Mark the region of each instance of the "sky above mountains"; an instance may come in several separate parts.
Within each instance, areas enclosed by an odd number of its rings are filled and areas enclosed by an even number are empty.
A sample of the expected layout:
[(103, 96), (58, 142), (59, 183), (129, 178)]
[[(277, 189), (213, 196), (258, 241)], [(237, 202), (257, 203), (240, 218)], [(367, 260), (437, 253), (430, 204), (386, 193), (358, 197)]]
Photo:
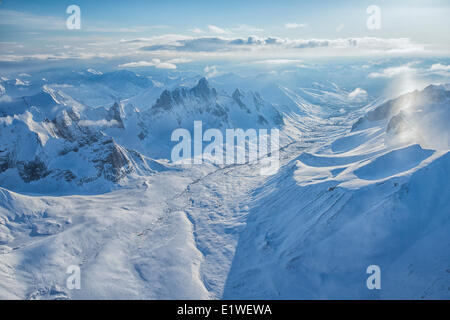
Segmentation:
[[(448, 1), (442, 0), (431, 0), (369, 1), (365, 0), (335, 1), (326, 0), (316, 1), (283, 0), (279, 1), (258, 1), (254, 0), (240, 1), (214, 1), (194, 0), (189, 2), (176, 0), (162, 1), (148, 1), (138, 0), (119, 3), (102, 0), (96, 1), (18, 1), (4, 0), (1, 5), (2, 17), (2, 26), (8, 26), (1, 36), (7, 36), (6, 31), (31, 29), (36, 32), (40, 29), (58, 31), (65, 31), (66, 8), (73, 3), (82, 9), (84, 37), (92, 33), (106, 33), (150, 35), (154, 36), (169, 33), (192, 35), (198, 34), (247, 36), (252, 33), (270, 36), (297, 38), (324, 38), (376, 36), (393, 38), (406, 37), (419, 41), (429, 41), (443, 44), (449, 40), (448, 32), (442, 32), (449, 27), (448, 16), (450, 12)], [(382, 21), (381, 30), (369, 32), (366, 26), (367, 15), (366, 10), (369, 5), (377, 5), (381, 8)], [(3, 18), (10, 15), (9, 19)]]
[[(225, 60), (262, 58), (269, 59), (293, 59), (350, 56), (448, 56), (450, 39), (448, 31), (450, 8), (446, 0), (422, 1), (307, 1), (234, 1), (133, 1), (129, 2), (89, 1), (12, 1), (5, 0), (0, 5), (0, 61), (21, 61), (27, 59), (47, 60), (105, 58), (125, 59), (121, 65), (154, 67), (164, 69), (173, 69), (178, 64), (196, 60), (221, 59)], [(66, 13), (67, 6), (77, 4), (81, 11), (81, 30), (67, 30), (66, 21), (70, 14)], [(367, 28), (367, 21), (373, 13), (366, 13), (369, 5), (377, 5), (380, 10), (380, 29)]]

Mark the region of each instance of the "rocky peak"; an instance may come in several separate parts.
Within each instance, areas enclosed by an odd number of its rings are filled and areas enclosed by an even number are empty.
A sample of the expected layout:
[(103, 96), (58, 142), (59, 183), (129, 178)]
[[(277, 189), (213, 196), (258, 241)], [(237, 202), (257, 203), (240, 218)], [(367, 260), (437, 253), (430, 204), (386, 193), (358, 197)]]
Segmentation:
[(157, 100), (155, 104), (152, 108), (153, 112), (155, 113), (159, 111), (167, 111), (171, 109), (173, 105), (172, 95), (171, 92), (166, 89), (162, 92), (160, 96)]
[(78, 125), (79, 117), (76, 113), (66, 110), (62, 110), (52, 121), (54, 125), (55, 131), (59, 137), (61, 137), (71, 142), (75, 142), (79, 135), (80, 129)]
[(217, 93), (215, 89), (210, 87), (208, 82), (206, 78), (202, 77), (198, 82), (197, 85), (190, 90), (190, 91), (193, 95), (197, 97), (206, 99), (213, 98), (217, 96)]
[(238, 89), (237, 89), (233, 92), (232, 96), (233, 100), (238, 104), (240, 108), (247, 111), (247, 113), (250, 113), (250, 111), (247, 106), (246, 106), (242, 100), (242, 99), (244, 96), (242, 92)]
[(232, 95), (232, 96), (235, 101), (239, 100), (244, 96), (240, 90), (239, 89), (235, 89), (235, 90)]
[[(445, 86), (439, 85), (429, 85), (423, 90), (423, 94), (425, 94), (429, 102), (430, 101), (443, 101), (447, 99), (450, 99), (450, 92)], [(421, 92), (417, 92), (418, 95)]]
[(211, 88), (208, 82), (205, 78), (201, 78), (195, 87), (190, 89), (182, 88), (177, 88), (171, 91), (167, 90), (163, 91), (152, 108), (152, 113), (157, 113), (163, 111), (167, 111), (172, 109), (174, 105), (182, 105), (185, 99), (190, 97), (207, 101), (211, 101), (217, 97), (217, 91), (213, 88)]
[(113, 120), (117, 121), (118, 125), (119, 128), (123, 129), (125, 128), (124, 125), (122, 118), (124, 114), (124, 112), (123, 107), (116, 102), (109, 110), (109, 119), (107, 120)]

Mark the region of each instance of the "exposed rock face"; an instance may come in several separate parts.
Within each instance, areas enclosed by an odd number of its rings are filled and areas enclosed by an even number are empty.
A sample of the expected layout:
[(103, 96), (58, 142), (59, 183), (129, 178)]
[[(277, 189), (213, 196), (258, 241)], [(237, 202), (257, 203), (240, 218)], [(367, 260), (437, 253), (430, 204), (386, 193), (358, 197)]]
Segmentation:
[(167, 111), (171, 109), (175, 100), (172, 98), (172, 94), (169, 90), (164, 90), (154, 106), (152, 107), (153, 113), (157, 113), (163, 111)]
[(5, 150), (1, 150), (0, 148), (0, 172), (1, 174), (4, 170), (5, 171), (12, 166), (10, 153), (9, 154), (5, 148)]
[(58, 180), (63, 180), (67, 182), (70, 182), (78, 178), (77, 177), (71, 170), (54, 170), (52, 173), (52, 178), (54, 178)]
[(214, 102), (217, 97), (217, 91), (209, 86), (209, 84), (205, 78), (201, 78), (197, 84), (197, 85), (190, 89), (184, 88), (177, 88), (172, 91), (164, 90), (152, 108), (152, 113), (155, 114), (166, 111), (172, 110), (175, 105), (182, 105), (190, 101), (196, 101), (202, 103)]
[(113, 182), (117, 182), (125, 176), (134, 171), (133, 166), (126, 153), (126, 150), (117, 145), (112, 138), (105, 141), (105, 152), (103, 158), (93, 160), (93, 161), (98, 169), (103, 175), (105, 179)]
[(212, 99), (217, 97), (217, 92), (214, 88), (210, 88), (209, 84), (206, 78), (201, 78), (203, 79), (200, 79), (197, 85), (190, 90), (190, 93), (199, 98), (202, 98), (208, 100), (208, 99)]
[(37, 157), (35, 160), (26, 162), (20, 161), (16, 164), (20, 176), (24, 182), (29, 182), (39, 180), (49, 175), (50, 173), (45, 163)]
[[(0, 175), (8, 170), (15, 170), (24, 183), (44, 181), (51, 179), (55, 181), (62, 181), (80, 186), (97, 180), (101, 178), (116, 183), (131, 173), (151, 173), (152, 169), (147, 164), (148, 159), (137, 152), (129, 150), (121, 146), (103, 132), (93, 127), (80, 125), (80, 115), (73, 110), (63, 109), (51, 120), (46, 119), (41, 122), (36, 122), (31, 113), (6, 121), (0, 122), (0, 137), (5, 140), (0, 151)], [(119, 127), (124, 128), (120, 106), (116, 104), (108, 111), (112, 119), (119, 123)]]
[(245, 97), (244, 96), (239, 90), (240, 89), (236, 89), (233, 93), (232, 95), (233, 101), (237, 103), (240, 108), (244, 110), (248, 113), (250, 113), (250, 111), (246, 105), (242, 102), (241, 98)]
[(265, 116), (259, 115), (258, 118), (258, 123), (261, 125), (267, 125), (268, 123), (268, 121), (263, 117)]
[(121, 107), (118, 103), (115, 103), (110, 109), (108, 113), (108, 119), (106, 120), (113, 120), (117, 122), (119, 128), (123, 129), (125, 128), (124, 125), (122, 118), (123, 111)]
[(78, 126), (79, 117), (75, 113), (64, 110), (53, 119), (53, 122), (55, 131), (58, 136), (71, 142), (76, 141), (83, 129)]
[[(276, 108), (271, 104), (264, 101), (258, 93), (249, 92), (245, 93), (237, 88), (230, 96), (225, 93), (219, 94), (216, 89), (212, 88), (206, 79), (202, 77), (193, 88), (177, 88), (171, 91), (166, 90), (162, 93), (153, 106), (148, 114), (150, 119), (147, 122), (170, 122), (170, 116), (176, 119), (177, 125), (180, 127), (183, 121), (189, 121), (200, 120), (208, 122), (217, 127), (247, 127), (251, 124), (259, 126), (265, 126), (270, 127), (283, 125), (283, 118)], [(138, 137), (143, 140), (148, 135), (142, 134)]]

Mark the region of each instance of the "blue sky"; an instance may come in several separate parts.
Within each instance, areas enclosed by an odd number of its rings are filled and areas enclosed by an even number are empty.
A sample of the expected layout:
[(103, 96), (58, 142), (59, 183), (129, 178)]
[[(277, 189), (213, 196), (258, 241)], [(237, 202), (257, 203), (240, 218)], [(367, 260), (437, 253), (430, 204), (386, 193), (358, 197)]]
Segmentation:
[[(160, 64), (162, 68), (178, 62), (196, 59), (229, 59), (239, 57), (246, 59), (257, 57), (288, 59), (321, 56), (361, 56), (387, 53), (391, 55), (448, 55), (450, 40), (450, 5), (448, 0), (400, 0), (302, 1), (298, 0), (268, 1), (259, 0), (235, 1), (196, 0), (184, 1), (104, 1), (61, 1), (3, 0), (0, 6), (0, 60), (5, 61), (26, 58), (44, 59), (85, 58), (95, 57), (108, 58), (119, 57), (130, 63), (144, 61), (150, 66)], [(77, 4), (81, 10), (82, 30), (67, 30), (64, 23), (67, 18), (66, 9), (71, 4)], [(366, 27), (367, 7), (374, 4), (381, 8), (381, 30), (370, 30)]]
[[(185, 32), (192, 27), (205, 28), (209, 25), (217, 25), (223, 28), (236, 28), (242, 25), (247, 25), (266, 30), (273, 35), (323, 37), (337, 36), (336, 27), (343, 23), (342, 35), (347, 36), (363, 36), (369, 33), (365, 25), (367, 17), (365, 10), (371, 4), (378, 5), (382, 10), (383, 26), (378, 33), (383, 36), (399, 37), (406, 36), (421, 39), (449, 40), (448, 32), (436, 32), (441, 28), (446, 28), (450, 26), (449, 20), (450, 6), (447, 0), (412, 0), (404, 1), (384, 0), (361, 0), (339, 1), (322, 0), (314, 1), (288, 0), (277, 1), (251, 0), (242, 1), (232, 0), (223, 1), (211, 0), (188, 0), (148, 1), (140, 0), (117, 2), (102, 0), (91, 1), (87, 0), (69, 1), (43, 1), (23, 0), (19, 1), (3, 0), (0, 9), (18, 11), (46, 17), (51, 16), (65, 18), (65, 9), (72, 4), (80, 5), (86, 26), (95, 27), (123, 28), (135, 26), (167, 26), (171, 32)], [(287, 30), (283, 27), (287, 23), (307, 24), (302, 30)]]

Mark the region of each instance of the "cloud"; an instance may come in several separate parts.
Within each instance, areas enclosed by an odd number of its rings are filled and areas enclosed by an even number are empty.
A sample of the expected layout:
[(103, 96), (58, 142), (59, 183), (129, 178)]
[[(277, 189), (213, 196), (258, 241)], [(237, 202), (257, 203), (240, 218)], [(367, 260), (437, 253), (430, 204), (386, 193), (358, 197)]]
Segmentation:
[(177, 67), (175, 64), (168, 61), (164, 62), (162, 62), (158, 59), (154, 58), (156, 59), (152, 59), (152, 61), (147, 61), (131, 62), (119, 65), (117, 66), (120, 68), (128, 68), (147, 67), (155, 67), (159, 69), (176, 69)]
[(193, 61), (192, 59), (182, 58), (173, 58), (175, 59), (171, 59), (165, 62), (176, 64), (188, 63)]
[(177, 68), (178, 67), (174, 64), (167, 62), (164, 62), (157, 64), (155, 67), (159, 69), (170, 69), (172, 70)]
[(92, 74), (97, 75), (102, 75), (103, 73), (92, 68), (88, 68), (86, 71)]
[(405, 75), (405, 74), (409, 74), (416, 73), (418, 70), (410, 66), (415, 63), (409, 63), (404, 65), (395, 67), (391, 67), (384, 69), (380, 72), (374, 72), (369, 74), (368, 77), (371, 78), (392, 78)]
[(155, 66), (155, 63), (146, 61), (141, 61), (137, 62), (131, 62), (123, 64), (118, 65), (119, 68), (129, 68), (142, 67)]
[(92, 126), (107, 127), (111, 127), (116, 126), (119, 124), (117, 120), (109, 120), (103, 119), (101, 120), (95, 120), (97, 121), (89, 120), (81, 120), (79, 121), (79, 125), (84, 126)]
[(408, 38), (393, 39), (375, 38), (371, 37), (355, 38), (321, 39), (294, 39), (274, 37), (263, 37), (251, 36), (247, 38), (233, 38), (216, 36), (214, 37), (186, 37), (182, 39), (163, 41), (139, 48), (145, 51), (178, 51), (201, 52), (222, 52), (255, 50), (255, 48), (268, 49), (272, 46), (281, 46), (275, 49), (277, 53), (281, 53), (281, 50), (293, 50), (323, 48), (330, 48), (338, 50), (345, 54), (344, 50), (351, 51), (355, 56), (359, 53), (366, 54), (375, 54), (392, 53), (405, 54), (419, 51), (423, 49), (421, 45), (414, 44)]
[(181, 45), (176, 47), (177, 50), (186, 51), (216, 51), (225, 50), (229, 42), (225, 39), (217, 37), (207, 37), (203, 38), (199, 38), (188, 40), (183, 40), (178, 43)]
[(267, 60), (263, 60), (255, 61), (255, 63), (261, 64), (280, 65), (295, 64), (303, 62), (301, 61), (303, 60), (295, 59), (265, 59)]
[(445, 65), (438, 63), (437, 64), (433, 64), (429, 69), (431, 71), (450, 71), (450, 65)]
[(189, 29), (187, 30), (196, 34), (202, 34), (207, 32), (199, 28), (191, 28), (193, 29)]
[(135, 39), (122, 39), (118, 42), (121, 44), (126, 44), (141, 43), (146, 42), (146, 39), (144, 38), (137, 38)]
[(142, 47), (141, 50), (148, 51), (155, 51), (170, 50), (181, 51), (204, 52), (208, 52), (231, 51), (237, 49), (235, 48), (245, 49), (245, 47), (254, 46), (281, 44), (282, 40), (275, 38), (260, 38), (251, 36), (247, 38), (234, 38), (212, 37), (203, 37), (180, 40), (170, 44), (165, 45), (163, 44), (158, 44)]
[(218, 75), (219, 73), (216, 66), (212, 65), (214, 66), (206, 66), (204, 69), (204, 71), (206, 75), (206, 77), (211, 78)]
[(318, 40), (315, 39), (311, 40), (297, 40), (292, 42), (294, 48), (298, 48), (302, 49), (309, 48), (326, 47), (330, 46), (331, 41), (327, 40)]
[(235, 27), (227, 29), (221, 28), (210, 24), (206, 30), (196, 27), (187, 30), (190, 32), (197, 34), (203, 34), (207, 33), (211, 34), (226, 35), (232, 34), (234, 32), (239, 32), (243, 33), (244, 32), (248, 33), (252, 32), (256, 32), (256, 33), (265, 31), (264, 30), (264, 29), (251, 26), (244, 24)]
[(151, 45), (149, 46), (141, 47), (140, 50), (149, 51), (155, 51), (172, 50), (177, 50), (177, 47), (181, 47), (182, 46), (170, 45)]
[(264, 40), (266, 44), (270, 45), (273, 44), (281, 44), (285, 41), (284, 40), (274, 37), (269, 37)]
[(365, 48), (374, 54), (399, 54), (397, 55), (407, 54), (424, 53), (424, 46), (413, 42), (408, 38), (384, 38), (366, 37), (361, 38), (355, 38), (356, 46)]
[(158, 68), (175, 68), (178, 62), (169, 60), (177, 58), (192, 60), (217, 58), (262, 60), (267, 59), (294, 59), (300, 57), (354, 56), (387, 55), (392, 56), (426, 52), (424, 46), (413, 42), (407, 38), (386, 38), (364, 37), (359, 38), (311, 39), (286, 38), (270, 36), (266, 37), (259, 36), (237, 37), (220, 35), (214, 36), (190, 36), (179, 34), (165, 34), (160, 36), (124, 39), (119, 40), (110, 37), (88, 36), (73, 36), (68, 38), (64, 36), (51, 37), (52, 43), (43, 46), (39, 46), (26, 42), (18, 44), (1, 42), (3, 51), (0, 55), (0, 61), (9, 62), (33, 60), (91, 59), (95, 58), (116, 59), (134, 64), (121, 67), (132, 67), (139, 63), (150, 66), (156, 67), (157, 63), (153, 62), (152, 58), (159, 58), (164, 62)]
[(352, 100), (361, 99), (365, 99), (367, 96), (367, 92), (365, 90), (360, 88), (357, 88), (348, 94), (348, 98)]
[(231, 32), (231, 31), (224, 29), (221, 28), (213, 25), (209, 25), (208, 28), (211, 33), (220, 34), (230, 34)]
[(232, 40), (228, 42), (231, 45), (258, 45), (267, 44), (265, 39), (258, 38), (251, 36), (246, 39), (239, 38)]
[(303, 24), (293, 23), (286, 23), (285, 26), (285, 28), (292, 29), (299, 28), (303, 28), (307, 26), (307, 24), (301, 23)]

